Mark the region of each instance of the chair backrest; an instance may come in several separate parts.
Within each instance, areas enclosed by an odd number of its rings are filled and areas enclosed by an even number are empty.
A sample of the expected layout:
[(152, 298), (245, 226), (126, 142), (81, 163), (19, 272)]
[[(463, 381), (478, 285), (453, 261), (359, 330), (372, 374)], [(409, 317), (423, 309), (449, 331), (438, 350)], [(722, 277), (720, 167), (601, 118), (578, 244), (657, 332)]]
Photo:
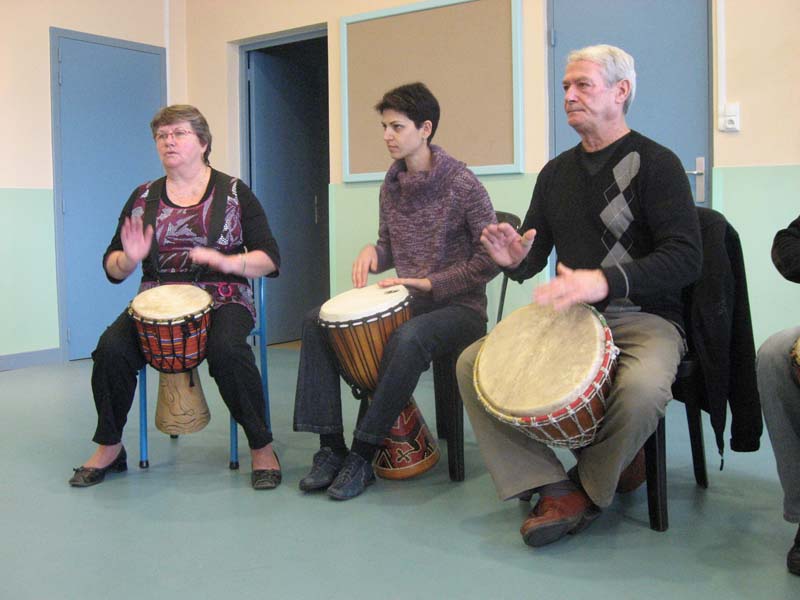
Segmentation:
[(521, 224), (521, 219), (516, 215), (512, 213), (508, 212), (500, 211), (496, 211), (496, 216), (498, 223), (507, 223), (511, 225), (514, 229), (518, 229)]

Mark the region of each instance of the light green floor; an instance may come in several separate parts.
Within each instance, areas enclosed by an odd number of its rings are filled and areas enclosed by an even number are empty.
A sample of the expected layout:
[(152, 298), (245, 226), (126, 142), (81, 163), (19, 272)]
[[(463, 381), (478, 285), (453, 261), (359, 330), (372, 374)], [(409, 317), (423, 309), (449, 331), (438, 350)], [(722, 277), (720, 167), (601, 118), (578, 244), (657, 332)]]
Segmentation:
[[(137, 410), (132, 411), (126, 434), (130, 471), (89, 489), (71, 489), (65, 481), (92, 450), (90, 439), (95, 417), (89, 390), (90, 361), (0, 373), (0, 442), (4, 459), (0, 506), (0, 595), (1, 599), (254, 598), (557, 598), (650, 598), (754, 599), (800, 598), (800, 578), (786, 574), (784, 559), (796, 529), (781, 520), (780, 490), (767, 438), (758, 454), (726, 454), (726, 469), (720, 473), (707, 424), (710, 489), (694, 487), (683, 407), (675, 402), (667, 413), (670, 530), (658, 534), (648, 528), (645, 489), (620, 498), (584, 533), (536, 551), (523, 545), (517, 529), (529, 506), (497, 500), (469, 428), (466, 447), (467, 481), (457, 484), (449, 482), (445, 459), (432, 471), (410, 482), (379, 482), (356, 500), (337, 504), (323, 495), (304, 495), (296, 489), (318, 443), (313, 435), (290, 432), (298, 351), (271, 348), (269, 358), (273, 426), (285, 481), (275, 492), (255, 492), (249, 488), (249, 465), (245, 451), (240, 472), (228, 471), (228, 418), (211, 379), (202, 373), (213, 420), (206, 430), (173, 441), (150, 426), (150, 470), (138, 470)], [(433, 428), (432, 382), (427, 375), (414, 395)], [(345, 419), (354, 422), (356, 404), (347, 401)], [(151, 398), (155, 398), (156, 377), (150, 377)]]

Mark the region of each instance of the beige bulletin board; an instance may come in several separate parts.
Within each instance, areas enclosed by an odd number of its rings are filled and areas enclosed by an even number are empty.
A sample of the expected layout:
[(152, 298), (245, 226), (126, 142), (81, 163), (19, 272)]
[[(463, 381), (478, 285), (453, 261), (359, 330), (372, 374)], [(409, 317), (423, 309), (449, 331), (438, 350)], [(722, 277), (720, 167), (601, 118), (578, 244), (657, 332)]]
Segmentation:
[(441, 105), (441, 119), (433, 143), (441, 145), (452, 155), (465, 162), (478, 174), (522, 172), (519, 47), (519, 0), (443, 0), (416, 4), (393, 10), (376, 12), (342, 19), (343, 158), (344, 181), (380, 180), (391, 161), (382, 138), (380, 117), (373, 108), (385, 92), (401, 84), (422, 80), (431, 90)]

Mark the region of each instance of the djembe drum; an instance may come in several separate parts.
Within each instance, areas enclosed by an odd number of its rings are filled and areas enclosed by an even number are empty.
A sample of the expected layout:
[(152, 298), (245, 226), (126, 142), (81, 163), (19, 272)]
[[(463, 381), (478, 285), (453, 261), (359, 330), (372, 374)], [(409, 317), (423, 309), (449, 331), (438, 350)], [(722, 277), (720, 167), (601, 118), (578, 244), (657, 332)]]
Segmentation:
[(134, 320), (142, 352), (148, 363), (160, 372), (158, 401), (155, 418), (155, 422), (158, 429), (171, 435), (177, 435), (195, 432), (204, 428), (210, 420), (210, 414), (202, 389), (196, 368), (206, 357), (207, 338), (213, 301), (209, 294), (197, 286), (182, 284), (170, 284), (152, 288), (137, 295), (128, 307), (128, 314)]
[[(339, 294), (322, 305), (319, 315), (319, 324), (327, 329), (330, 342), (337, 356), (342, 374), (357, 398), (368, 397), (376, 389), (380, 363), (385, 346), (395, 329), (411, 318), (409, 293), (404, 286), (381, 287), (373, 285), (363, 288), (358, 288)], [(420, 411), (412, 397), (393, 425), (374, 461), (375, 474), (387, 479), (407, 479), (427, 471), (436, 464), (440, 456), (438, 447)]]
[(555, 447), (579, 448), (592, 443), (604, 416), (606, 397), (610, 388), (619, 350), (614, 346), (610, 330), (602, 316), (594, 309), (586, 305), (577, 305), (558, 313), (550, 307), (531, 304), (515, 311), (494, 328), (480, 349), (474, 367), (474, 384), (484, 408), (495, 418), (518, 429), (536, 440)]

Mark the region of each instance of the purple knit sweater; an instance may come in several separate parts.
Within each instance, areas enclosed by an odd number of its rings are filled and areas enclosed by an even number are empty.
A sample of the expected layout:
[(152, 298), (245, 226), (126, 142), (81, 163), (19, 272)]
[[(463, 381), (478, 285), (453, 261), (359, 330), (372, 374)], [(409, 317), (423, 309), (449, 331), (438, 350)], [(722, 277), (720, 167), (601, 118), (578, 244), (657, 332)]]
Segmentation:
[[(430, 298), (435, 306), (460, 305), (473, 309), (487, 319), (485, 285), (499, 270), (480, 244), (480, 233), (485, 226), (497, 221), (488, 193), (472, 172), (438, 146), (431, 145), (432, 163), (430, 172), (408, 173), (404, 161), (396, 161), (388, 170), (380, 192), (379, 238), (376, 245), (379, 273), (394, 266), (400, 278), (428, 278), (433, 283)], [(414, 291), (416, 297), (423, 293)]]

